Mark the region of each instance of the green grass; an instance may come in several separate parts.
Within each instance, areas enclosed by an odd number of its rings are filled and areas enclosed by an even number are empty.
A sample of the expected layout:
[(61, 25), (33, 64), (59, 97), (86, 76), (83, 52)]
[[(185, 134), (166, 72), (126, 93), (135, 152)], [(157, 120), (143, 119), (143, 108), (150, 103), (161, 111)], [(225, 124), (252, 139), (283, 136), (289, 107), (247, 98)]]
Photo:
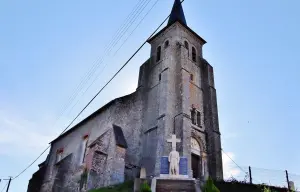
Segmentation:
[(127, 181), (122, 184), (114, 186), (107, 187), (99, 189), (90, 190), (89, 192), (129, 192), (133, 191), (133, 181)]

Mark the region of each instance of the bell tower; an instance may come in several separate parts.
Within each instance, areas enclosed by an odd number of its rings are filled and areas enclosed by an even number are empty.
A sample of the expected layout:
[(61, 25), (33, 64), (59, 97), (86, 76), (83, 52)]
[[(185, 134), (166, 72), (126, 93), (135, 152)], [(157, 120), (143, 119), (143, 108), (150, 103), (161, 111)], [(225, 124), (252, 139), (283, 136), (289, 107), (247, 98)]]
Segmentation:
[(164, 156), (168, 156), (171, 150), (171, 144), (167, 142), (167, 138), (170, 138), (174, 134), (182, 140), (177, 146), (177, 150), (181, 156), (187, 158), (188, 166), (188, 177), (203, 178), (209, 175), (213, 178), (223, 178), (220, 134), (219, 130), (217, 106), (216, 91), (214, 84), (213, 68), (207, 61), (203, 59), (202, 49), (206, 41), (188, 27), (180, 0), (175, 0), (167, 26), (147, 41), (151, 44), (150, 59), (140, 67), (139, 87), (142, 91), (145, 99), (144, 103), (142, 135), (142, 155), (141, 166), (146, 168), (147, 176), (159, 176), (161, 165), (160, 157)]

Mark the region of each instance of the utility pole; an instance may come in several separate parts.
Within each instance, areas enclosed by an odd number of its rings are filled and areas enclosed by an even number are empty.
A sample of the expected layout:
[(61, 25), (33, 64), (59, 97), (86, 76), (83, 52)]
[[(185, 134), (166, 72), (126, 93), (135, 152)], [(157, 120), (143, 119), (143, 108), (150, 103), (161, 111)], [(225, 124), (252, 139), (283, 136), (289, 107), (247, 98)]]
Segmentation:
[(2, 179), (5, 180), (9, 180), (8, 183), (6, 192), (10, 191), (9, 190), (10, 185), (12, 178), (10, 175), (9, 179)]
[(285, 173), (286, 171), (286, 178), (288, 187), (288, 191), (290, 191), (290, 184), (288, 175), (288, 171), (286, 169)]
[(251, 167), (249, 165), (249, 174), (250, 184), (253, 184), (252, 180), (252, 176)]

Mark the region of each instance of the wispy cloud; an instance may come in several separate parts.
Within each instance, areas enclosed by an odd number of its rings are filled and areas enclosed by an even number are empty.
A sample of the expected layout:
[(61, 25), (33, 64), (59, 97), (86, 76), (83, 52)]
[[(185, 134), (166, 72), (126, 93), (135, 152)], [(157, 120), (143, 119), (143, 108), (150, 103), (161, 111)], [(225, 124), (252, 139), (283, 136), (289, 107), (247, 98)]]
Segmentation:
[(235, 164), (232, 160), (234, 160), (235, 157), (233, 153), (229, 152), (228, 151), (225, 155), (224, 152), (222, 156), (223, 160), (223, 169), (224, 179), (228, 179), (232, 177), (234, 177), (235, 178), (240, 176), (242, 172), (241, 172), (240, 168), (236, 165)]
[[(14, 116), (9, 115), (1, 112), (0, 119), (0, 155), (6, 155), (13, 156), (18, 155), (16, 156), (30, 155), (39, 151), (43, 150), (48, 144), (55, 136), (54, 134), (49, 134), (49, 131), (44, 131), (48, 128), (47, 123), (43, 124), (31, 122), (21, 118)], [(18, 151), (18, 153), (14, 153), (13, 151)]]

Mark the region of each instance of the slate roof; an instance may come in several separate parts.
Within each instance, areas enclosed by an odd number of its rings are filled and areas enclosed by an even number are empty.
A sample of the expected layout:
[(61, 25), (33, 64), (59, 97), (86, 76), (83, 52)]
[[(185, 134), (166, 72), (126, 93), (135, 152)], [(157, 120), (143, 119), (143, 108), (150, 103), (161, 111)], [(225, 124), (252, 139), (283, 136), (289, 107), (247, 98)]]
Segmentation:
[[(179, 23), (183, 26), (197, 38), (201, 40), (203, 44), (207, 43), (206, 41), (195, 32), (190, 28), (186, 25), (184, 24), (180, 21), (175, 21)], [(153, 36), (149, 39), (146, 41), (149, 43), (151, 43), (152, 39), (153, 40), (166, 30), (166, 29), (170, 27), (170, 25), (165, 26), (161, 31), (160, 31)]]
[(165, 27), (152, 37), (151, 37), (146, 41), (149, 43), (162, 33), (168, 28), (172, 25), (177, 22), (179, 23), (183, 26), (194, 35), (196, 36), (196, 38), (200, 39), (204, 45), (207, 42), (189, 27), (188, 28), (187, 24), (182, 6), (181, 0), (175, 0), (174, 3), (169, 19), (167, 26)]
[(123, 133), (122, 128), (116, 125), (113, 125), (113, 129), (115, 137), (116, 142), (116, 146), (117, 145), (121, 147), (126, 148), (128, 147), (127, 144), (126, 140)]
[(62, 138), (75, 130), (80, 127), (87, 122), (98, 115), (99, 114), (100, 114), (110, 107), (112, 105), (116, 103), (117, 102), (122, 102), (133, 96), (137, 92), (133, 92), (132, 94), (126, 95), (122, 97), (117, 98), (109, 102), (99, 109), (90, 115), (73, 127), (69, 129), (69, 130), (65, 132), (49, 143), (50, 144), (54, 143), (55, 142), (61, 138)]
[(177, 21), (179, 21), (184, 24), (187, 25), (184, 13), (182, 6), (182, 4), (180, 0), (175, 0), (173, 6), (170, 16), (168, 23), (168, 25), (170, 25), (176, 22)]

